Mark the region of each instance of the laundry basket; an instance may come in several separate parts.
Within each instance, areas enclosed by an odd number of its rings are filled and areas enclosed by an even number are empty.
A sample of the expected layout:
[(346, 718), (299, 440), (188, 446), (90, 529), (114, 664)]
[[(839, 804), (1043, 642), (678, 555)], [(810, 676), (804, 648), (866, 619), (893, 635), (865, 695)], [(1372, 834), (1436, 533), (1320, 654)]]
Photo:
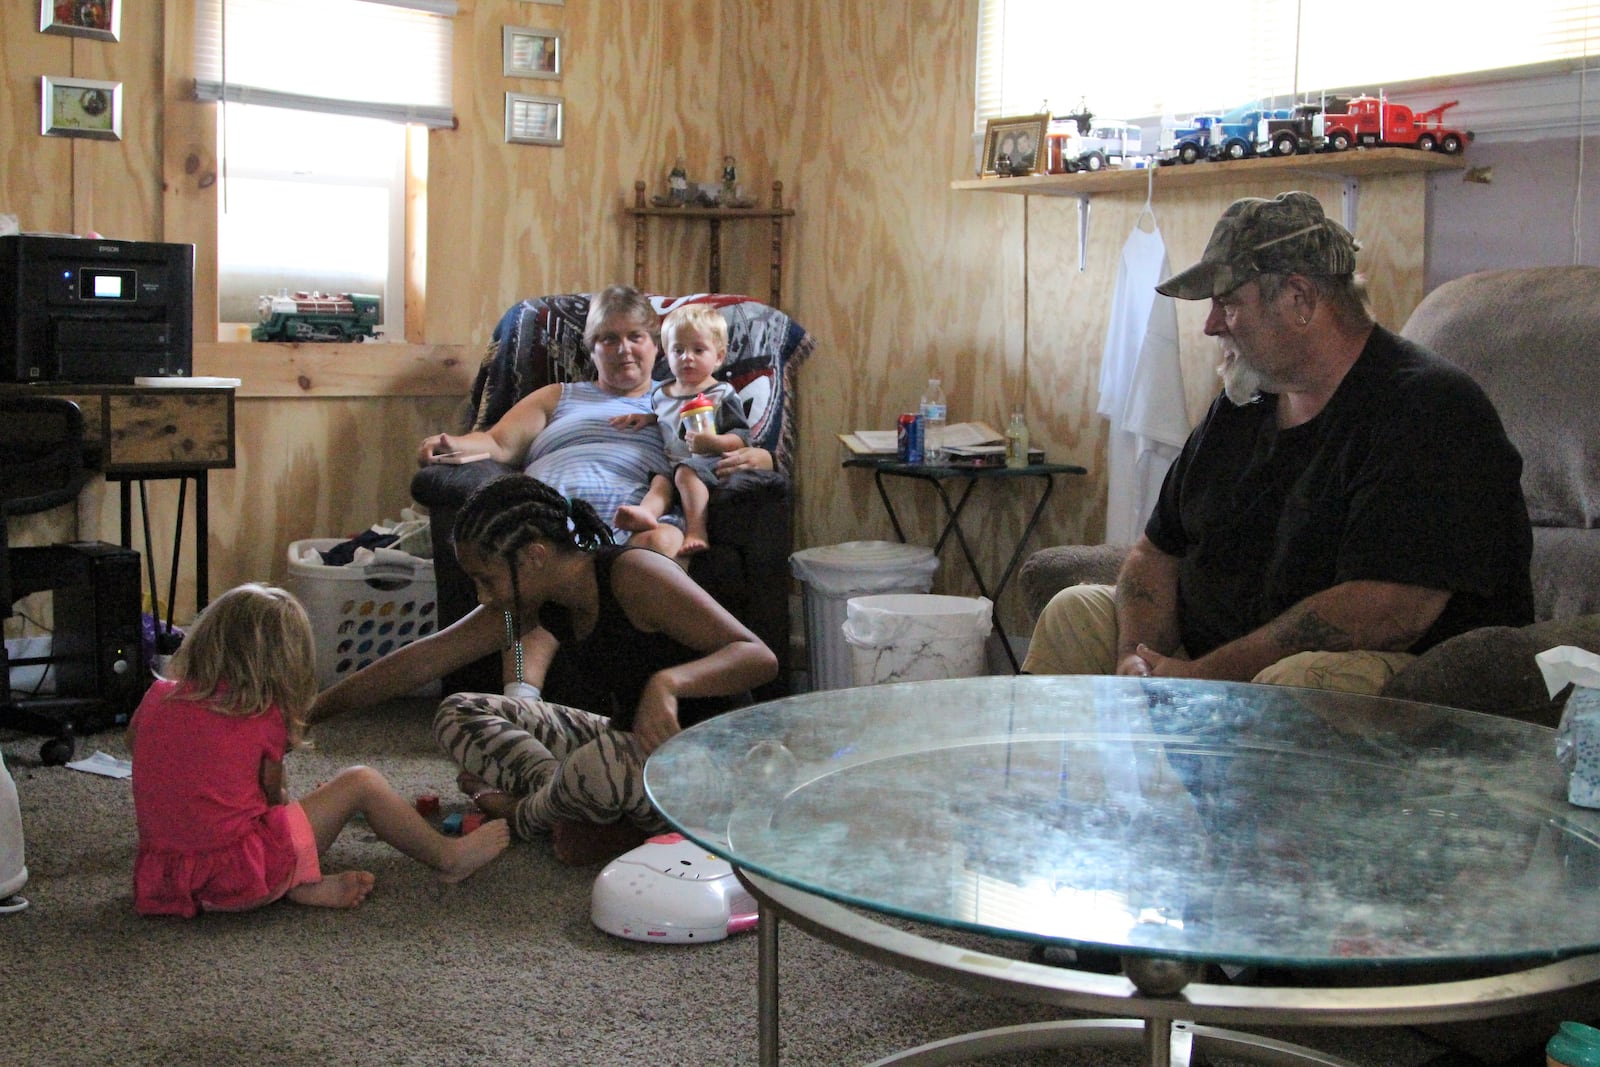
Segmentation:
[[(307, 539), (294, 542), (288, 547), (288, 589), (298, 597), (308, 613), (315, 636), (319, 686), (323, 689), (395, 650), (435, 631), (439, 627), (434, 562), (395, 550), (378, 549), (369, 563), (334, 566), (303, 561), (308, 549), (326, 551), (344, 543), (341, 539)], [(422, 695), (438, 692), (436, 684), (419, 691)]]

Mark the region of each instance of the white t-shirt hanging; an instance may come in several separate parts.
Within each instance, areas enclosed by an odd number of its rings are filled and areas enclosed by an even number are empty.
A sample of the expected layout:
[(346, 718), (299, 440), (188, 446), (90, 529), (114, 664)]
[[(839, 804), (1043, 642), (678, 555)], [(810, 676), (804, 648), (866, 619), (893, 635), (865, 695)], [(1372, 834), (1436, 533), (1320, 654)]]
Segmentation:
[(1140, 537), (1167, 471), (1190, 432), (1179, 359), (1176, 312), (1172, 299), (1156, 294), (1154, 286), (1171, 273), (1159, 228), (1146, 232), (1136, 225), (1124, 245), (1102, 361), (1098, 412), (1110, 420), (1108, 448), (1108, 501), (1106, 543), (1128, 545)]

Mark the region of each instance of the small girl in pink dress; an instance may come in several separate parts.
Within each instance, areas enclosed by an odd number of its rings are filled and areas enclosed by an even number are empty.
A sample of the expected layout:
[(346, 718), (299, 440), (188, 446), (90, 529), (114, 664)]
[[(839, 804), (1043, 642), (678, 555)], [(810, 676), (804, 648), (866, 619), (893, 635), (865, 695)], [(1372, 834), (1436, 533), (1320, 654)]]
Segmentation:
[(194, 916), (200, 911), (242, 911), (283, 898), (312, 906), (353, 907), (364, 901), (375, 883), (372, 873), (354, 870), (324, 877), (318, 859), (354, 815), (363, 814), (377, 837), (440, 872), (449, 883), (463, 880), (507, 848), (510, 833), (504, 820), (489, 821), (469, 835), (453, 839), (435, 831), (377, 770), (351, 767), (294, 802), (284, 788), (282, 760), (288, 746), (299, 741), (304, 715), (316, 694), (314, 634), (305, 610), (291, 594), (269, 585), (245, 584), (226, 593), (206, 608), (173, 658), (167, 679), (156, 679), (127, 728), (133, 757), (133, 794), (139, 841), (134, 873), (135, 908), (142, 914)]

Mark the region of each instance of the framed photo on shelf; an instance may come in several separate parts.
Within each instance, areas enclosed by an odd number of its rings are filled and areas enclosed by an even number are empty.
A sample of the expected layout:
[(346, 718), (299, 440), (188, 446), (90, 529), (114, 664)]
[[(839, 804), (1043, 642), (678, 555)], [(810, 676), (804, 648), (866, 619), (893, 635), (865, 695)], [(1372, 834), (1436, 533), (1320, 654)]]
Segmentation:
[(121, 140), (122, 83), (43, 76), (41, 80), (41, 133), (45, 135), (116, 140)]
[(982, 178), (1005, 177), (1043, 172), (1046, 160), (1047, 132), (1051, 116), (1046, 113), (1025, 116), (991, 118), (987, 121), (980, 172)]
[(40, 0), (40, 32), (87, 37), (115, 42), (119, 40), (120, 0)]
[(557, 97), (531, 95), (507, 92), (505, 98), (505, 138), (506, 143), (554, 146), (561, 146), (563, 142), (563, 98)]
[(553, 30), (508, 25), (503, 28), (503, 74), (507, 77), (558, 79), (561, 75), (561, 36)]

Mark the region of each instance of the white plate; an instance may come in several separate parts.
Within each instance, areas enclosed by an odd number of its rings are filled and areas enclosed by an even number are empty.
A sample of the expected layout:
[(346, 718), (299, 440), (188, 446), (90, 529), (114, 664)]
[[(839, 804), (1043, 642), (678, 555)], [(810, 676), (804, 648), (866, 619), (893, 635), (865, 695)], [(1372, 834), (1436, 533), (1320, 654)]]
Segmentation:
[(134, 384), (142, 387), (188, 389), (221, 388), (239, 388), (242, 384), (242, 379), (230, 377), (184, 376), (148, 376), (134, 378)]

